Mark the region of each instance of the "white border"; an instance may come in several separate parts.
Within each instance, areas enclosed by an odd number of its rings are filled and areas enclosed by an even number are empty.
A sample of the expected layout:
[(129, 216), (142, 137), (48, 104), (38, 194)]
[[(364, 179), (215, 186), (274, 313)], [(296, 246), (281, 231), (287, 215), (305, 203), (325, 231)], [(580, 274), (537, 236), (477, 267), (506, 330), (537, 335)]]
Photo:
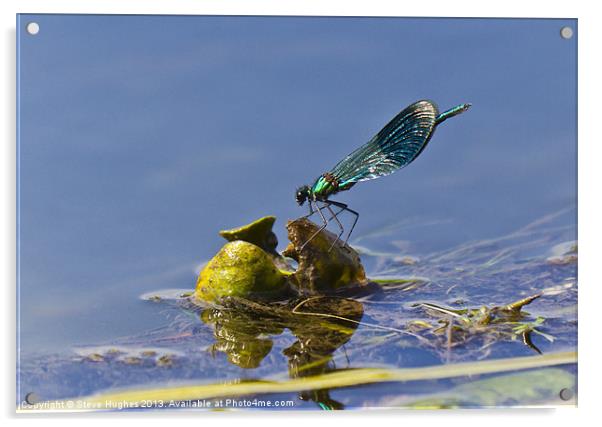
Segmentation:
[(175, 1), (155, 0), (147, 0), (142, 4), (136, 0), (110, 0), (100, 1), (56, 0), (49, 2), (44, 0), (30, 1), (23, 0), (18, 2), (18, 10), (22, 13), (74, 13), (169, 14), (212, 14), (235, 15), (331, 15), (354, 16), (443, 16), (462, 17), (466, 16), (487, 17), (550, 17), (571, 18), (584, 15), (585, 7), (573, 2), (560, 1), (532, 2), (513, 0), (506, 0), (485, 5), (480, 1), (463, 0), (445, 1), (432, 0), (428, 2), (409, 2), (386, 0), (359, 1), (355, 0), (290, 0), (286, 1), (270, 0), (179, 0)]
[[(546, 424), (572, 425), (594, 415), (599, 393), (595, 378), (600, 378), (598, 342), (600, 334), (594, 314), (600, 311), (595, 304), (601, 304), (600, 290), (602, 283), (597, 265), (602, 239), (599, 223), (602, 217), (599, 185), (602, 166), (599, 108), (596, 103), (600, 98), (600, 78), (602, 74), (599, 51), (601, 27), (600, 16), (595, 13), (595, 2), (506, 0), (495, 2), (460, 0), (399, 1), (371, 0), (170, 0), (49, 0), (26, 1), (3, 0), (0, 4), (2, 28), (2, 95), (0, 127), (3, 131), (1, 199), (3, 203), (0, 235), (4, 237), (0, 257), (2, 263), (5, 315), (2, 329), (2, 337), (7, 349), (3, 362), (2, 415), (14, 419), (14, 412), (15, 281), (15, 149), (14, 30), (16, 13), (207, 14), (238, 15), (334, 15), (357, 16), (406, 16), (578, 18), (579, 56), (579, 275), (579, 410), (561, 409), (554, 411), (497, 411), (425, 413), (373, 412), (371, 416), (386, 417), (385, 422), (394, 414), (404, 419), (394, 421), (407, 423), (433, 418), (448, 426), (485, 422), (489, 425), (503, 425), (528, 416), (530, 423), (539, 421), (534, 417), (543, 417)], [(316, 417), (329, 423), (334, 422), (327, 414), (245, 414), (191, 414), (198, 422), (221, 422), (274, 424), (305, 423)], [(152, 414), (86, 415), (53, 417), (43, 422), (80, 423), (85, 416), (85, 423), (106, 423), (108, 417), (113, 422), (141, 417), (150, 425), (163, 424), (169, 419), (181, 424), (187, 414)], [(339, 422), (364, 424), (370, 421), (365, 413), (339, 414)], [(466, 420), (475, 416), (478, 420)]]

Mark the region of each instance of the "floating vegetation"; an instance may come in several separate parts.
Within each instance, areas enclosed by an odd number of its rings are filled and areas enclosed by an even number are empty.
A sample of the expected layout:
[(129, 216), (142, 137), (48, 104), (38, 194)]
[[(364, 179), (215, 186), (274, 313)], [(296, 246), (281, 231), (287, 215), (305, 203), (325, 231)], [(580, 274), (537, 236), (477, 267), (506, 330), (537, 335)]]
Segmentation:
[(243, 241), (254, 244), (269, 253), (275, 256), (280, 256), (276, 251), (278, 240), (272, 229), (276, 219), (274, 216), (265, 216), (249, 224), (229, 230), (223, 230), (218, 233), (229, 242), (238, 241)]
[(343, 289), (360, 288), (368, 284), (368, 280), (358, 254), (355, 250), (345, 243), (340, 241), (334, 234), (326, 230), (321, 231), (317, 225), (305, 218), (287, 222), (287, 227), (290, 243), (282, 254), (293, 259), (298, 262), (298, 268), (291, 277), (294, 282), (299, 293), (309, 295), (330, 293), (339, 291)]
[(88, 355), (87, 355), (85, 359), (92, 362), (102, 362), (106, 359), (100, 354), (96, 353), (92, 353)]
[[(287, 264), (284, 257), (275, 252), (277, 241), (272, 229), (276, 217), (268, 216), (233, 230), (221, 231), (220, 235), (229, 241), (222, 248), (205, 266), (199, 274), (194, 295), (197, 299), (208, 302), (217, 302), (231, 296), (256, 300), (273, 301), (297, 294), (324, 294), (366, 285), (368, 283), (358, 255), (352, 248), (338, 240), (332, 233), (320, 229), (313, 223), (305, 218), (287, 223), (290, 242), (283, 255), (298, 262), (298, 266), (295, 271)], [(309, 236), (315, 236), (308, 245)]]
[(414, 306), (424, 310), (434, 321), (416, 320), (412, 321), (411, 326), (414, 330), (418, 329), (422, 334), (431, 337), (438, 350), (445, 349), (448, 357), (452, 348), (464, 345), (470, 340), (480, 338), (483, 343), (481, 348), (485, 350), (495, 341), (504, 340), (515, 340), (520, 336), (525, 344), (538, 353), (542, 353), (533, 343), (531, 339), (531, 333), (539, 334), (553, 343), (553, 336), (542, 332), (538, 329), (545, 321), (544, 317), (539, 317), (533, 322), (521, 322), (528, 315), (521, 310), (542, 295), (537, 294), (505, 305), (490, 307), (483, 306), (477, 309), (455, 309), (428, 303), (419, 303)]
[(91, 362), (107, 364), (121, 363), (127, 365), (167, 366), (167, 362), (172, 365), (180, 353), (161, 348), (112, 347), (106, 346), (100, 346), (98, 347), (92, 347), (76, 349), (77, 356), (76, 359), (82, 362)]
[(271, 258), (262, 249), (255, 245), (241, 240), (237, 240), (226, 244), (209, 262), (200, 273), (196, 286), (195, 297), (205, 301), (216, 301), (231, 296), (245, 297), (255, 299), (275, 300), (288, 294), (290, 290), (288, 286), (286, 276), (275, 265)]
[(578, 250), (577, 243), (573, 241), (565, 242), (556, 246), (552, 248), (553, 256), (547, 258), (547, 262), (553, 265), (564, 265), (575, 264), (578, 259)]
[(413, 277), (411, 278), (370, 278), (370, 282), (372, 282), (380, 285), (382, 289), (387, 290), (397, 290), (405, 292), (414, 290), (420, 287), (423, 287), (429, 283), (428, 279), (424, 278)]
[(194, 294), (194, 290), (188, 289), (165, 289), (146, 293), (140, 296), (141, 301), (142, 300), (159, 303), (163, 303), (173, 301), (192, 296)]

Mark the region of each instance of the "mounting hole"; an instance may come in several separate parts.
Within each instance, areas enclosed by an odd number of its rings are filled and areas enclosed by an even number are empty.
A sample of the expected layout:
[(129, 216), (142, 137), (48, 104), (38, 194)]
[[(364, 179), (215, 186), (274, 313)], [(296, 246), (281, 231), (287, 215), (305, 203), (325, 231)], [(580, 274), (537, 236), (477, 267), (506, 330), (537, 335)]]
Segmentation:
[(566, 401), (570, 400), (573, 396), (574, 394), (572, 390), (568, 388), (564, 388), (560, 391), (559, 396), (562, 400)]
[(25, 400), (28, 404), (33, 405), (39, 402), (39, 398), (38, 397), (34, 392), (30, 392), (25, 396)]
[(566, 26), (561, 28), (560, 33), (561, 37), (565, 39), (571, 39), (573, 36), (573, 31), (571, 27)]
[(35, 35), (39, 33), (40, 28), (38, 23), (34, 22), (31, 22), (27, 24), (26, 28), (27, 32), (31, 35)]

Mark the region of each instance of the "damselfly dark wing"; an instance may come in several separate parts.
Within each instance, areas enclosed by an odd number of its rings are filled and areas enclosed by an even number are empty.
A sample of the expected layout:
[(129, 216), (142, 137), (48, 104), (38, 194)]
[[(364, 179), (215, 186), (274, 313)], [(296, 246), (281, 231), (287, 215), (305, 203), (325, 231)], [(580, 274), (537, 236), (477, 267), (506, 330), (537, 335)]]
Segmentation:
[(412, 162), (422, 151), (428, 143), (433, 133), (439, 113), (437, 107), (432, 101), (422, 100), (411, 105), (402, 111), (368, 142), (353, 152), (336, 165), (331, 172), (339, 181), (341, 187), (357, 182), (369, 180), (390, 174)]

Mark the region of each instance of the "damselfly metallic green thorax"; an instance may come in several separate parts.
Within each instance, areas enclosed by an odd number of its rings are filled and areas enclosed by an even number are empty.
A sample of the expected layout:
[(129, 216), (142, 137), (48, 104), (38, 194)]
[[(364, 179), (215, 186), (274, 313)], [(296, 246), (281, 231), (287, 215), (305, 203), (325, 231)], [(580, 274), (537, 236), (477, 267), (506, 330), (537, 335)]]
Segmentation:
[(341, 183), (332, 173), (326, 172), (317, 179), (312, 187), (307, 186), (303, 186), (297, 189), (296, 198), (298, 204), (303, 205), (306, 200), (315, 201), (324, 201), (328, 199), (328, 197), (341, 191), (349, 190), (355, 183), (353, 182), (342, 186)]
[[(435, 103), (427, 100), (421, 100), (407, 107), (396, 116), (368, 142), (354, 151), (337, 164), (332, 170), (321, 175), (312, 186), (305, 185), (296, 190), (296, 202), (302, 206), (307, 199), (309, 206), (308, 217), (317, 212), (320, 216), (323, 224), (308, 242), (333, 220), (337, 223), (340, 231), (335, 242), (342, 236), (344, 229), (337, 216), (345, 210), (355, 216), (352, 226), (345, 241), (348, 240), (359, 217), (358, 213), (348, 208), (346, 204), (330, 200), (329, 197), (339, 192), (348, 190), (356, 183), (388, 175), (409, 164), (424, 150), (438, 125), (444, 121), (467, 110), (472, 104), (461, 104), (440, 114)], [(327, 211), (328, 219), (324, 214), (323, 210)], [(339, 208), (336, 212), (332, 207)]]

